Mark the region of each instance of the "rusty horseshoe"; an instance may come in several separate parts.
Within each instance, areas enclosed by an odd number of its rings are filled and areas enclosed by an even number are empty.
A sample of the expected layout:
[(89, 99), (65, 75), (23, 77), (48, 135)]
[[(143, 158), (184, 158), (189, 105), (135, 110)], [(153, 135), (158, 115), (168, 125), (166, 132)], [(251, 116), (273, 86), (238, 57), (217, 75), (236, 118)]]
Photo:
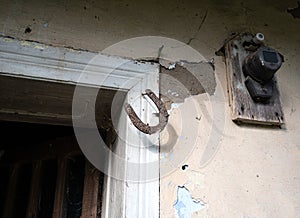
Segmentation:
[(165, 105), (150, 89), (146, 89), (144, 94), (141, 95), (147, 95), (155, 104), (159, 111), (159, 122), (156, 126), (151, 126), (148, 124), (143, 123), (140, 118), (139, 118), (130, 104), (126, 103), (124, 106), (127, 113), (130, 119), (134, 126), (142, 132), (150, 135), (164, 129), (168, 121), (168, 114)]

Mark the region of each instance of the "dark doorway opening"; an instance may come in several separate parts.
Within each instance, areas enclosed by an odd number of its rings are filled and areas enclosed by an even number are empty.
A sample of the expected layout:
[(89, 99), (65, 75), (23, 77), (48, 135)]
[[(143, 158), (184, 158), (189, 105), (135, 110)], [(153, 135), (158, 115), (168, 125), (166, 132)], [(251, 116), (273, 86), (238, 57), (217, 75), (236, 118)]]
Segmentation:
[(75, 137), (72, 127), (14, 122), (0, 121), (1, 140), (0, 149), (0, 217), (6, 218), (21, 217), (69, 217), (73, 218), (80, 217), (100, 217), (101, 211), (101, 206), (103, 182), (103, 174), (93, 167), (84, 156), (80, 150)]

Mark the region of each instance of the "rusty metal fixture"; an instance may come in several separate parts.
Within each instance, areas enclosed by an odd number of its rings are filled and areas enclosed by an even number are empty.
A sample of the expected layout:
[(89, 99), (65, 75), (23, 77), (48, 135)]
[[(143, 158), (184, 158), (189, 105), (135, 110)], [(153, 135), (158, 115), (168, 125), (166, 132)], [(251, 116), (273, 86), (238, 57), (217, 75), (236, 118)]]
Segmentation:
[(150, 135), (159, 131), (162, 131), (165, 127), (168, 121), (168, 114), (166, 108), (164, 104), (150, 89), (146, 89), (144, 94), (141, 95), (147, 95), (155, 104), (159, 111), (159, 122), (158, 124), (154, 126), (149, 126), (151, 125), (143, 123), (141, 120), (137, 115), (131, 105), (127, 103), (125, 105), (125, 109), (130, 119), (134, 126), (142, 132)]

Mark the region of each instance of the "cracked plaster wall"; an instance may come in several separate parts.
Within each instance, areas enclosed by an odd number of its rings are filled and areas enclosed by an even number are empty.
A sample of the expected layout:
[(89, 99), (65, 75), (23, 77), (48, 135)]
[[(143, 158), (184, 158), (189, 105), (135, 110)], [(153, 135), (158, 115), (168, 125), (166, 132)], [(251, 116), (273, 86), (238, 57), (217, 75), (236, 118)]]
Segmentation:
[[(178, 216), (174, 207), (177, 200), (177, 186), (185, 186), (189, 191), (193, 199), (204, 202), (205, 208), (193, 214), (193, 217), (299, 217), (300, 207), (300, 125), (300, 72), (299, 56), (300, 52), (300, 20), (287, 13), (287, 8), (294, 8), (298, 5), (295, 0), (281, 1), (261, 0), (245, 1), (223, 1), (211, 0), (189, 1), (99, 1), (89, 0), (83, 1), (41, 0), (18, 1), (0, 0), (0, 34), (50, 44), (99, 51), (117, 42), (133, 37), (148, 35), (157, 35), (172, 38), (187, 43), (201, 53), (206, 59), (215, 58), (215, 73), (218, 80), (214, 101), (225, 107), (224, 128), (222, 128), (220, 142), (207, 165), (200, 167), (199, 160), (209, 139), (211, 121), (208, 117), (212, 112), (210, 104), (205, 94), (192, 98), (208, 109), (204, 112), (190, 111), (189, 116), (191, 122), (190, 126), (201, 126), (196, 135), (198, 140), (192, 154), (182, 162), (190, 167), (182, 171), (181, 165), (177, 166), (176, 171), (161, 179), (161, 217), (173, 217)], [(269, 129), (257, 127), (240, 127), (231, 122), (226, 92), (225, 66), (221, 57), (215, 57), (214, 52), (220, 48), (224, 39), (232, 32), (242, 31), (263, 32), (268, 44), (283, 53), (286, 61), (278, 74), (282, 101), (286, 124), (283, 129)], [(182, 128), (178, 120), (183, 112), (188, 113), (192, 100), (188, 99), (180, 107), (173, 110), (170, 119), (176, 136), (180, 136)], [(110, 51), (116, 55), (135, 57), (131, 50)], [(195, 132), (190, 128), (190, 134), (183, 137), (195, 137)], [(175, 146), (172, 152), (177, 152)], [(222, 116), (216, 119), (223, 120)]]

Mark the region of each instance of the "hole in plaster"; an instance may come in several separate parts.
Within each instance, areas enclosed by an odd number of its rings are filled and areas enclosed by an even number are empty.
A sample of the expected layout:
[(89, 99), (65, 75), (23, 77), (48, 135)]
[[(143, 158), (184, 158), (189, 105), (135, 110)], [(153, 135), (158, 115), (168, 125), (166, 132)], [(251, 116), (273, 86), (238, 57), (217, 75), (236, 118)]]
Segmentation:
[(186, 164), (182, 166), (182, 170), (187, 170), (189, 167), (189, 165), (186, 165)]
[(29, 26), (27, 27), (26, 28), (24, 32), (26, 34), (33, 32), (32, 31), (32, 30)]
[(242, 106), (241, 104), (241, 109), (242, 113), (243, 113), (245, 109), (243, 104)]

